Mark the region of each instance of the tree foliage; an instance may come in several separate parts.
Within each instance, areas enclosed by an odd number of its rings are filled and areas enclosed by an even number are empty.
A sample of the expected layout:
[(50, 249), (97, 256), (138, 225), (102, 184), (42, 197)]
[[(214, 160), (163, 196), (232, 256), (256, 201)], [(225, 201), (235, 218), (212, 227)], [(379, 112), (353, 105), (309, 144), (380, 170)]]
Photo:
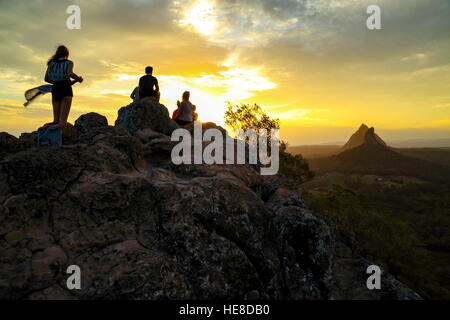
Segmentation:
[[(225, 114), (225, 124), (230, 127), (233, 131), (254, 129), (258, 132), (259, 129), (265, 129), (269, 131), (272, 129), (280, 129), (280, 123), (279, 119), (274, 119), (265, 113), (259, 105), (255, 104), (251, 105), (249, 104), (233, 105), (228, 102), (228, 108)], [(280, 158), (280, 167), (279, 172), (292, 179), (297, 184), (303, 183), (313, 178), (314, 174), (309, 168), (309, 165), (305, 159), (300, 155), (293, 155), (287, 152), (287, 143), (282, 141), (279, 142)], [(271, 138), (270, 133), (268, 133), (268, 138)]]
[(311, 190), (303, 191), (303, 197), (313, 210), (327, 217), (333, 226), (355, 255), (372, 256), (391, 273), (426, 298), (433, 299), (450, 299), (450, 266), (446, 262), (450, 257), (449, 251), (450, 247), (450, 185), (444, 185), (440, 183), (409, 183), (395, 188), (381, 184), (365, 182), (361, 176), (347, 176), (339, 183), (335, 183), (327, 192)]
[(279, 119), (273, 119), (268, 116), (262, 109), (259, 105), (255, 104), (251, 105), (249, 104), (233, 105), (230, 103), (228, 103), (228, 108), (225, 114), (225, 124), (230, 127), (235, 131), (240, 129), (244, 130), (255, 129), (264, 129), (268, 130), (280, 128), (280, 123)]

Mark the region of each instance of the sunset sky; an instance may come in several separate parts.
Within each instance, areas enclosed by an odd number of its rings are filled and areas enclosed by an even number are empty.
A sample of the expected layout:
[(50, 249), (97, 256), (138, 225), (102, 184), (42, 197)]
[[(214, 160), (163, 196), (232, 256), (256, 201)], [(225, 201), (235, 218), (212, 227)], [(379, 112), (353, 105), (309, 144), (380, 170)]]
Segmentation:
[[(70, 50), (76, 73), (84, 77), (85, 82), (74, 86), (75, 97), (69, 122), (73, 122), (81, 114), (94, 111), (106, 115), (113, 125), (119, 108), (131, 102), (129, 97), (146, 65), (152, 65), (160, 82), (162, 102), (171, 112), (184, 90), (191, 90), (191, 100), (197, 105), (201, 120), (222, 124), (226, 101), (237, 103), (258, 103), (273, 117), (281, 118), (282, 137), (292, 145), (344, 141), (362, 122), (374, 127), (385, 140), (428, 138), (450, 138), (450, 0), (444, 0), (173, 0), (34, 0), (12, 1), (0, 0), (0, 130), (16, 135), (33, 130), (52, 119), (51, 97), (47, 96), (27, 109), (23, 107), (25, 90), (43, 84), (46, 60), (53, 54), (57, 44), (65, 44)], [(378, 4), (382, 10), (382, 30), (367, 30), (367, 6)], [(68, 30), (66, 8), (73, 3), (81, 7), (81, 30)]]

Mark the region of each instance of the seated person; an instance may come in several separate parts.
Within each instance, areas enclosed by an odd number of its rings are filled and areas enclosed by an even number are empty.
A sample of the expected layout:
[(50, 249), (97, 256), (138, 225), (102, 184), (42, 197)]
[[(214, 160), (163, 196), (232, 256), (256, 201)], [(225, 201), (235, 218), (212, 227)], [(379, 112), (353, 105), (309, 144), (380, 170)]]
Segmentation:
[(134, 103), (135, 103), (139, 102), (140, 98), (139, 93), (140, 88), (138, 87), (136, 87), (133, 91), (130, 96), (131, 100), (132, 98)]
[(139, 95), (140, 99), (143, 99), (147, 97), (155, 97), (159, 102), (159, 87), (157, 78), (156, 78), (152, 75), (153, 71), (152, 67), (149, 66), (145, 68), (146, 75), (142, 76), (139, 81)]
[(178, 114), (176, 118), (174, 119), (180, 126), (184, 126), (193, 123), (193, 106), (191, 102), (189, 100), (190, 96), (190, 92), (186, 91), (183, 94), (181, 103), (177, 103), (178, 107)]
[(180, 101), (178, 99), (176, 105), (177, 105), (177, 109), (174, 110), (172, 114), (172, 119), (174, 120), (178, 117), (180, 105)]

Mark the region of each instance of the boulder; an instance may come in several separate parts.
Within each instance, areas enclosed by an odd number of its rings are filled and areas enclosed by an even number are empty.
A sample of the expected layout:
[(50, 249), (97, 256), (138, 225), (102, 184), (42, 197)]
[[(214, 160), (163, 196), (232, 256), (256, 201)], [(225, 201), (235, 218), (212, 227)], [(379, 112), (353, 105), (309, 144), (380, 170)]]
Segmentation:
[(68, 123), (67, 123), (65, 127), (62, 130), (63, 136), (62, 134), (63, 141), (63, 145), (71, 145), (77, 143), (78, 140), (80, 136), (80, 131), (75, 128), (72, 124)]
[[(210, 122), (204, 122), (206, 123), (201, 123), (202, 127), (202, 132), (203, 132), (209, 129), (218, 129), (224, 136), (224, 138), (227, 134), (227, 130), (220, 126), (219, 126), (214, 123)], [(192, 134), (194, 134), (194, 123), (181, 127), (187, 130)]]
[(170, 136), (174, 130), (178, 128), (178, 125), (170, 118), (169, 113), (166, 107), (158, 102), (152, 97), (144, 99), (137, 103), (133, 103), (120, 109), (118, 113), (118, 117), (114, 125), (123, 127), (133, 134), (140, 130), (149, 129)]
[(0, 156), (6, 155), (8, 153), (15, 153), (20, 151), (23, 150), (23, 145), (21, 141), (17, 138), (5, 132), (1, 132), (0, 135)]
[(23, 145), (25, 149), (31, 148), (33, 147), (37, 147), (37, 133), (35, 130), (34, 132), (28, 133), (22, 133), (19, 138)]
[(106, 117), (97, 113), (91, 112), (92, 113), (85, 114), (79, 117), (75, 122), (75, 128), (82, 133), (86, 133), (86, 132), (95, 128), (108, 126), (108, 121)]

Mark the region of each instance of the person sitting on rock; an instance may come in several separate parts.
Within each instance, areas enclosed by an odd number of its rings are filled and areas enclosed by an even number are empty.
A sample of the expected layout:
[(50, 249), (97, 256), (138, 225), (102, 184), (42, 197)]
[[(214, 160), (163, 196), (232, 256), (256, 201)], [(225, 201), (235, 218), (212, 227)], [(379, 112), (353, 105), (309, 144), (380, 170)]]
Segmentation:
[(177, 119), (175, 118), (177, 118), (179, 114), (180, 102), (181, 101), (177, 100), (176, 105), (177, 105), (177, 109), (174, 110), (172, 114), (172, 119), (175, 120)]
[(130, 97), (133, 101), (135, 103), (139, 102), (140, 101), (140, 97), (139, 92), (140, 88), (139, 86), (135, 88), (131, 94)]
[(159, 90), (159, 86), (157, 78), (152, 75), (153, 71), (153, 69), (151, 66), (147, 66), (145, 70), (146, 75), (142, 76), (139, 81), (139, 97), (141, 100), (147, 97), (154, 97), (158, 102), (160, 95)]
[(184, 126), (193, 123), (193, 106), (191, 102), (189, 101), (190, 97), (190, 93), (189, 91), (185, 91), (182, 96), (182, 102), (178, 104), (178, 114), (176, 118), (174, 119), (180, 126)]

